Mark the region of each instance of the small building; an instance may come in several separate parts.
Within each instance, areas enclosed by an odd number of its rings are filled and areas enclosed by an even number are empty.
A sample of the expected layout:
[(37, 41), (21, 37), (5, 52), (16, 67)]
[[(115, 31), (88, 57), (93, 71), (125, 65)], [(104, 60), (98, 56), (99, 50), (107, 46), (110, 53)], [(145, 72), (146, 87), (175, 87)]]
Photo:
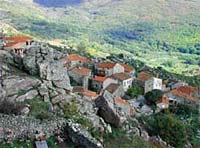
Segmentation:
[(85, 57), (83, 57), (77, 54), (70, 54), (68, 55), (67, 56), (67, 61), (65, 61), (65, 65), (67, 65), (69, 67), (73, 68), (79, 66), (84, 66), (89, 67), (87, 66), (91, 63), (90, 60)]
[(22, 49), (24, 49), (28, 47), (29, 46), (34, 42), (32, 38), (27, 36), (15, 36), (11, 37), (6, 37), (2, 40), (4, 40), (4, 44), (3, 49), (6, 50)]
[(105, 91), (107, 91), (111, 94), (112, 94), (113, 97), (123, 97), (125, 94), (124, 90), (122, 85), (116, 84), (112, 84), (114, 83), (110, 84), (109, 86), (105, 88)]
[(48, 148), (47, 142), (44, 140), (40, 141), (37, 141), (35, 142), (36, 148)]
[(115, 83), (116, 85), (117, 81), (112, 79), (108, 77), (94, 76), (96, 77), (92, 78), (92, 89), (98, 92), (99, 93), (103, 90), (109, 85), (113, 83)]
[(162, 83), (162, 79), (157, 78), (153, 77), (145, 81), (145, 93), (149, 92), (155, 89), (162, 90), (163, 88)]
[(166, 109), (169, 107), (169, 99), (167, 97), (163, 97), (156, 102), (156, 106), (157, 106), (159, 110)]
[(124, 91), (126, 91), (130, 88), (131, 88), (133, 82), (133, 78), (130, 74), (124, 73), (117, 73), (110, 76), (111, 79), (112, 77), (112, 79), (117, 81), (119, 84), (123, 86)]
[(69, 71), (69, 75), (71, 79), (77, 83), (79, 85), (84, 87), (84, 89), (88, 89), (89, 82), (89, 78), (90, 79), (92, 74), (90, 69), (89, 69), (82, 67), (77, 67), (79, 68), (75, 68)]
[(143, 87), (145, 86), (145, 82), (149, 79), (153, 77), (152, 75), (146, 72), (143, 71), (141, 72), (137, 75), (137, 79), (136, 79), (139, 84)]
[(135, 109), (132, 107), (131, 106), (129, 102), (125, 100), (120, 97), (116, 97), (115, 99), (114, 97), (114, 101), (115, 105), (120, 111), (121, 112), (126, 116), (131, 116), (135, 114)]
[(99, 64), (97, 64), (97, 75), (102, 76), (110, 76), (116, 73), (119, 73), (124, 72), (124, 67), (118, 63), (108, 62), (103, 62)]
[(135, 69), (128, 65), (123, 63), (120, 63), (120, 65), (124, 67), (124, 72), (132, 75), (133, 77), (135, 73)]
[(180, 87), (179, 87), (173, 90), (166, 94), (166, 95), (169, 99), (170, 103), (175, 104), (184, 104), (192, 106), (198, 104), (196, 103), (200, 103), (199, 94), (198, 89), (194, 87), (190, 86), (182, 86)]
[(95, 92), (88, 90), (84, 89), (83, 87), (77, 86), (73, 88), (73, 92), (75, 93), (79, 93), (78, 94), (83, 96), (89, 99), (94, 100), (98, 97), (100, 96)]

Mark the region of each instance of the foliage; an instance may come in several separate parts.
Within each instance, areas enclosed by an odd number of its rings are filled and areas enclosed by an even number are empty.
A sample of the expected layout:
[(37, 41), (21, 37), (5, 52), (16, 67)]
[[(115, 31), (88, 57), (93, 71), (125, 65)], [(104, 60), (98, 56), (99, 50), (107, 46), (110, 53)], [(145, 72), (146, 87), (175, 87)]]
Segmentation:
[(155, 106), (156, 101), (162, 98), (163, 96), (163, 92), (160, 90), (154, 89), (156, 90), (153, 90), (149, 92), (146, 93), (145, 96), (146, 99), (149, 104), (154, 104)]
[(6, 143), (8, 144), (2, 143), (0, 143), (0, 147), (3, 148), (34, 148), (34, 146), (33, 142), (29, 140), (23, 141), (16, 140), (11, 143)]
[(90, 120), (79, 113), (77, 104), (76, 100), (72, 100), (71, 102), (67, 102), (64, 106), (64, 113), (65, 117), (69, 119), (73, 119), (76, 122), (80, 124), (85, 128), (92, 128), (92, 124)]
[(136, 97), (136, 96), (144, 94), (143, 93), (143, 89), (141, 88), (142, 87), (136, 84), (135, 83), (133, 87), (132, 85), (132, 87), (128, 89), (127, 94), (132, 97)]
[(27, 100), (24, 102), (30, 105), (30, 111), (29, 116), (33, 116), (37, 118), (38, 119), (42, 119), (40, 120), (46, 119), (50, 119), (52, 115), (51, 114), (49, 111), (49, 105), (46, 101), (45, 103), (41, 98), (35, 98), (31, 100)]
[[(47, 8), (39, 7), (30, 1), (27, 2), (18, 0), (9, 2), (6, 0), (1, 0), (0, 10), (6, 15), (1, 19), (23, 33), (30, 34), (42, 40), (57, 39), (62, 39), (69, 45), (76, 48), (77, 47), (83, 49), (96, 56), (103, 56), (115, 53), (127, 52), (130, 56), (142, 61), (152, 66), (162, 66), (168, 71), (186, 75), (191, 75), (198, 74), (199, 66), (199, 62), (198, 58), (199, 54), (200, 29), (199, 12), (199, 1), (192, 2), (180, 0), (178, 6), (176, 0), (164, 1), (160, 1), (158, 2), (154, 0), (145, 1), (133, 0), (119, 1), (103, 0), (95, 0), (91, 3), (84, 1), (75, 6), (65, 6), (72, 3), (72, 0), (68, 1), (51, 1), (47, 6), (63, 7), (61, 8)], [(39, 1), (45, 6), (47, 1), (34, 0)], [(195, 59), (191, 62), (186, 59)], [(159, 10), (162, 9), (162, 13)], [(164, 5), (166, 9), (163, 8)]]
[(181, 121), (177, 119), (171, 114), (158, 114), (154, 116), (148, 118), (147, 121), (146, 125), (148, 130), (148, 133), (150, 133), (153, 135), (158, 135), (165, 141), (171, 145), (177, 147), (184, 147), (184, 146), (186, 143), (186, 129), (184, 125)]
[(115, 148), (117, 145), (117, 148), (132, 148), (130, 147), (137, 148), (154, 148), (154, 146), (149, 143), (145, 141), (141, 138), (137, 136), (132, 136), (128, 137), (125, 132), (125, 131), (121, 130), (123, 129), (117, 128), (112, 128), (112, 133), (110, 134), (105, 135), (104, 138), (105, 142), (104, 140), (105, 146), (107, 148)]

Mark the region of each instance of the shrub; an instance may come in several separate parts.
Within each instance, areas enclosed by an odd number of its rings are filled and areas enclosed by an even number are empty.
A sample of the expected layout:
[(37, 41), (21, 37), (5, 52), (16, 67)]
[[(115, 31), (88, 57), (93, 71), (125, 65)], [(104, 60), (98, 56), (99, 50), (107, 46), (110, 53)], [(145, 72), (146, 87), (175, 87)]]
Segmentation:
[(154, 89), (156, 90), (152, 90), (151, 92), (146, 93), (145, 97), (148, 103), (152, 105), (155, 105), (156, 101), (161, 98), (162, 98), (163, 94), (164, 93), (160, 90)]
[(149, 118), (147, 121), (147, 126), (146, 124), (149, 133), (150, 133), (153, 135), (160, 135), (161, 138), (168, 143), (173, 146), (178, 147), (184, 147), (184, 146), (186, 142), (186, 129), (184, 125), (181, 121), (177, 119), (171, 114), (159, 114)]

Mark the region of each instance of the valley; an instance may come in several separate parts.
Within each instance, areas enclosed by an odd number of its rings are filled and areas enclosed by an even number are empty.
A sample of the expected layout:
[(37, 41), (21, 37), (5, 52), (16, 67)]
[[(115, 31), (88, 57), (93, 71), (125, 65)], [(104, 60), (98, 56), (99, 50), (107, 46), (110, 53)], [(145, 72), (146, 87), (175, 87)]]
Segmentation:
[[(45, 7), (45, 0), (35, 0), (36, 4), (31, 0), (16, 0), (13, 6), (13, 1), (1, 0), (0, 11), (0, 21), (7, 24), (20, 32), (31, 35), (36, 38), (45, 41), (57, 39), (61, 40), (63, 43), (74, 48), (86, 50), (91, 55), (103, 57), (112, 54), (125, 53), (135, 59), (141, 60), (150, 66), (155, 67), (160, 66), (171, 72), (186, 75), (200, 75), (200, 57), (199, 59), (200, 51), (200, 11), (199, 13), (200, 2), (196, 0), (190, 1), (182, 0), (178, 1), (174, 0), (105, 0), (80, 1), (78, 0), (64, 1), (54, 1), (50, 2)], [(12, 35), (12, 28), (6, 31)]]

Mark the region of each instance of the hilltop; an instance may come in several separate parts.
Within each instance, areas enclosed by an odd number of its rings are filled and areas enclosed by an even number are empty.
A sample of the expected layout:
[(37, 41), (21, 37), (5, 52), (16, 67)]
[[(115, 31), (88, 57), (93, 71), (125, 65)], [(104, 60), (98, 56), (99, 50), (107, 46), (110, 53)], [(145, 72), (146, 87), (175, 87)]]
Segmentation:
[(47, 4), (45, 0), (35, 0), (35, 2), (32, 0), (0, 0), (1, 4), (0, 9), (0, 19), (3, 23), (8, 24), (17, 30), (24, 33), (29, 34), (39, 39), (48, 40), (60, 39), (66, 44), (74, 47), (78, 49), (82, 49), (87, 50), (88, 53), (98, 56), (105, 56), (114, 53), (124, 52), (126, 53), (135, 59), (138, 59), (146, 63), (151, 66), (160, 66), (171, 72), (187, 75), (199, 75), (200, 72), (199, 67), (200, 62), (199, 58), (200, 44), (200, 9), (199, 11), (200, 3), (198, 0), (137, 0), (92, 0), (74, 1), (72, 0), (67, 2), (63, 0), (58, 3), (53, 3), (56, 1)]

